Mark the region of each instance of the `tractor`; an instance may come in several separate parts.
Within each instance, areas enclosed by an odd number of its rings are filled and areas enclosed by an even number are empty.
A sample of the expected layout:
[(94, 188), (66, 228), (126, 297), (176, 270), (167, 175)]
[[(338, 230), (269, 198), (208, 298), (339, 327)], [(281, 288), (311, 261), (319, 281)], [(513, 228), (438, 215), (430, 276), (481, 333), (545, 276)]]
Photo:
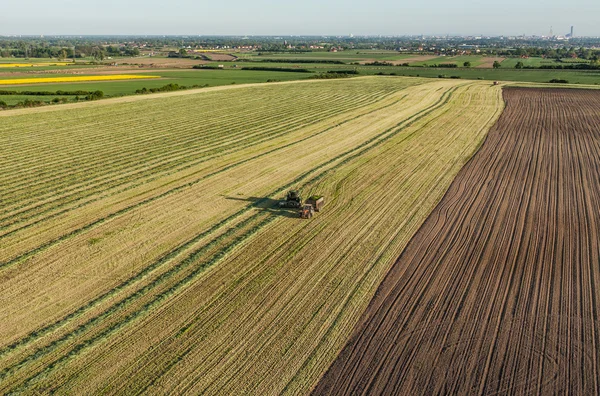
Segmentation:
[(311, 219), (314, 214), (315, 213), (313, 205), (309, 204), (305, 204), (301, 210), (300, 209), (300, 214), (301, 218), (306, 219)]
[(287, 194), (286, 199), (279, 202), (279, 207), (284, 208), (300, 208), (302, 205), (302, 199), (299, 194), (300, 193), (296, 190), (290, 190)]

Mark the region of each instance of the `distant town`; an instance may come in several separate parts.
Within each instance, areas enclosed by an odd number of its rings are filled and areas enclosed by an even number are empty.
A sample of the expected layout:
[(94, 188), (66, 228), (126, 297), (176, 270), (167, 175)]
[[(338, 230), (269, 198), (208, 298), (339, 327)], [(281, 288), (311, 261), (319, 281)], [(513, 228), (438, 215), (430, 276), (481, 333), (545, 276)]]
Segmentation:
[(185, 51), (286, 52), (290, 53), (305, 52), (334, 52), (352, 50), (389, 50), (411, 53), (422, 53), (438, 55), (464, 55), (475, 54), (505, 56), (555, 56), (568, 57), (592, 58), (600, 48), (600, 38), (575, 36), (575, 27), (571, 26), (567, 33), (557, 34), (551, 26), (547, 35), (533, 36), (520, 35), (495, 37), (487, 36), (388, 36), (355, 36), (351, 34), (344, 36), (0, 36), (0, 58), (82, 58), (93, 56), (104, 58), (115, 56), (138, 56), (142, 54), (149, 56), (160, 53)]

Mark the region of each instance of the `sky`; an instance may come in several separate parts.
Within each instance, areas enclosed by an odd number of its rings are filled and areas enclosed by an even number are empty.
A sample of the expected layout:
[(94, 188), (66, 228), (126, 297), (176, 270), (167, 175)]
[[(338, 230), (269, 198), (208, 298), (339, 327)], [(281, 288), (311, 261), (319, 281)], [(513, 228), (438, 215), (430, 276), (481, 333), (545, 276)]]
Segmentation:
[(425, 2), (400, 0), (364, 0), (360, 1), (322, 0), (287, 1), (283, 0), (104, 0), (0, 0), (0, 35), (350, 35), (521, 35), (548, 35), (552, 26), (555, 35), (565, 35), (574, 24), (576, 36), (600, 36), (600, 0), (429, 0)]

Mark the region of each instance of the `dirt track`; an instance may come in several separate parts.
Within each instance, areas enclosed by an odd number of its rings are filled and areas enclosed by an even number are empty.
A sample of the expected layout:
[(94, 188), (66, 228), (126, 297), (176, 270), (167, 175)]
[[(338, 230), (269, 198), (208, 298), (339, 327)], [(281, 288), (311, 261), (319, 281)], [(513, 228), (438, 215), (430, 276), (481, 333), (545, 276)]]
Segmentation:
[(478, 154), (464, 167), (445, 196), (388, 274), (345, 348), (315, 390), (315, 394), (547, 394), (551, 393), (594, 394), (599, 393), (598, 321), (600, 270), (600, 112), (600, 91), (510, 88), (504, 91), (508, 106)]

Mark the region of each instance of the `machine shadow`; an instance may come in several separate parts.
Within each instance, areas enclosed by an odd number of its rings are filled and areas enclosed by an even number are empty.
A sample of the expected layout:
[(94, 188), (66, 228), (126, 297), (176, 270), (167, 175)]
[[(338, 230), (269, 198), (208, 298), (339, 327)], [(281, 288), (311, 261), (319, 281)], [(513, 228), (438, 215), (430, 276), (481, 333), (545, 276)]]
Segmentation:
[(264, 197), (239, 197), (225, 196), (226, 199), (230, 200), (234, 200), (247, 202), (251, 203), (253, 207), (271, 213), (276, 216), (279, 216), (289, 218), (300, 218), (298, 208), (290, 208), (280, 207), (279, 204), (280, 200)]

